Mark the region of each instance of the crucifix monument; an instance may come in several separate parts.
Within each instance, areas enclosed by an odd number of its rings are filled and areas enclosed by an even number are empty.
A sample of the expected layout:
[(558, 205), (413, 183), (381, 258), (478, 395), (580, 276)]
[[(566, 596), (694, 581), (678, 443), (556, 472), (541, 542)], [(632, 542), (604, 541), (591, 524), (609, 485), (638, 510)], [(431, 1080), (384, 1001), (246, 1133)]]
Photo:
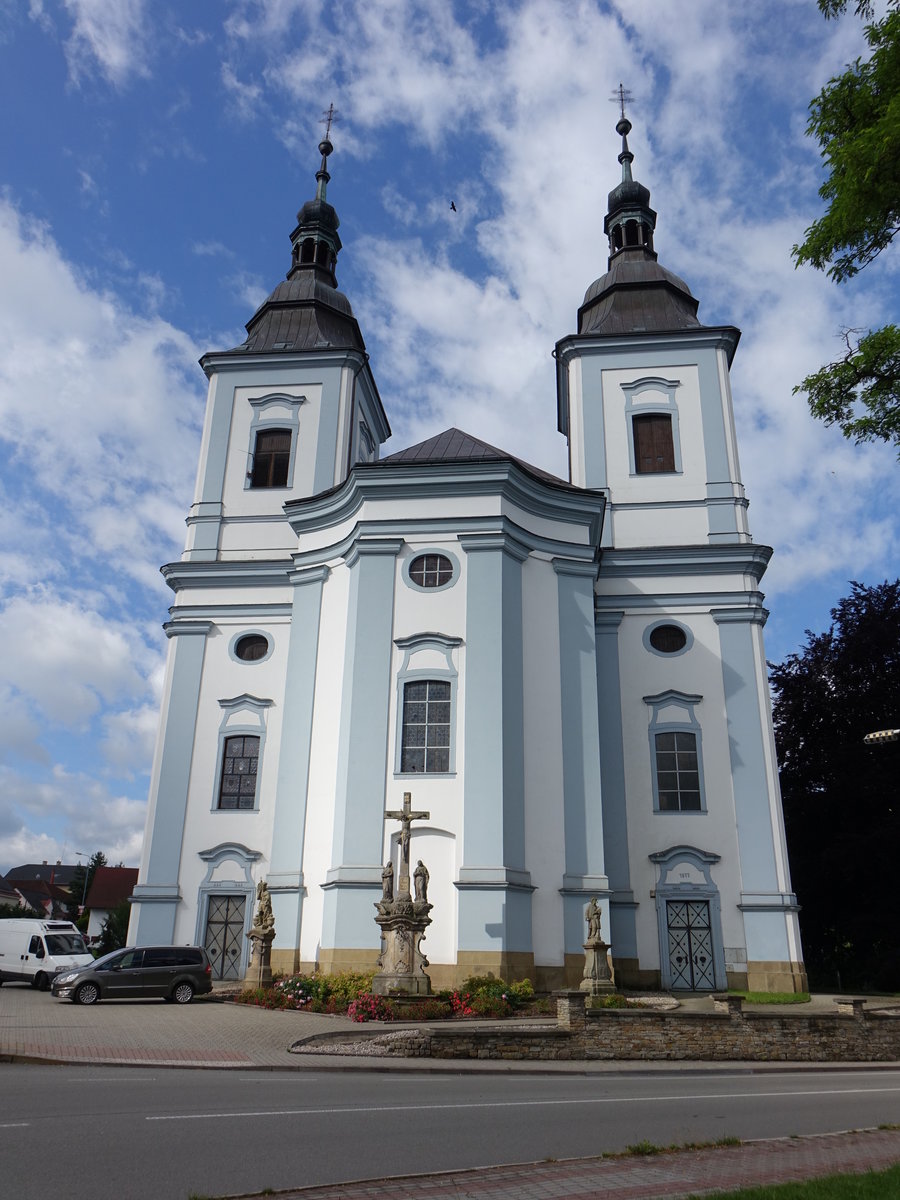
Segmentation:
[(400, 821), (400, 860), (395, 897), (393, 864), (389, 859), (382, 873), (383, 896), (376, 904), (377, 913), (375, 919), (382, 931), (383, 947), (379, 962), (379, 970), (373, 981), (373, 992), (383, 995), (396, 994), (415, 996), (430, 994), (430, 980), (425, 970), (429, 963), (419, 948), (427, 927), (432, 922), (428, 914), (432, 907), (427, 898), (428, 871), (420, 860), (415, 871), (415, 894), (410, 891), (410, 828), (413, 821), (430, 819), (430, 812), (411, 810), (411, 793), (405, 792), (401, 810), (385, 811), (385, 820)]

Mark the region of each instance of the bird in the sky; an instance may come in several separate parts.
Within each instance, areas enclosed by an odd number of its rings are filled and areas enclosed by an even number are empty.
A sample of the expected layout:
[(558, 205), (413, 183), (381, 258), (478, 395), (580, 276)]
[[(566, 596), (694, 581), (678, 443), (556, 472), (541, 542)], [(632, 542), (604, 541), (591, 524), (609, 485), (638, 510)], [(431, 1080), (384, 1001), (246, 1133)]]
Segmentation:
[(456, 212), (457, 212), (457, 209), (454, 201), (450, 200), (450, 207), (451, 211)]

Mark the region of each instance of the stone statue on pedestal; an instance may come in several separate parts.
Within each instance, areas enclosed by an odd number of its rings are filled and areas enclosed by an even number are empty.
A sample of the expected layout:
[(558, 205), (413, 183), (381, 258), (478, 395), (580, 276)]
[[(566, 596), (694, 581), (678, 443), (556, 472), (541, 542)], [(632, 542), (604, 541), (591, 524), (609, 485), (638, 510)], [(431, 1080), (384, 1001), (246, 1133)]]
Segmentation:
[(244, 986), (252, 988), (267, 986), (272, 983), (271, 959), (271, 949), (275, 934), (275, 924), (270, 894), (266, 882), (261, 880), (257, 886), (257, 910), (248, 936), (251, 943), (251, 959), (244, 981)]
[(585, 953), (585, 968), (580, 990), (586, 992), (591, 996), (597, 996), (615, 991), (608, 955), (610, 947), (602, 938), (601, 923), (601, 911), (596, 898), (592, 896), (586, 911), (586, 919), (588, 926), (588, 936), (583, 946)]
[(401, 822), (400, 855), (396, 897), (393, 889), (394, 875), (392, 862), (386, 863), (382, 874), (382, 899), (375, 904), (377, 911), (375, 919), (382, 932), (383, 946), (378, 963), (379, 969), (373, 980), (373, 992), (377, 994), (431, 995), (430, 980), (425, 970), (429, 962), (421, 951), (421, 943), (431, 919), (428, 915), (432, 907), (427, 898), (429, 873), (420, 859), (413, 874), (415, 895), (411, 894), (409, 861), (410, 827), (413, 820), (430, 819), (430, 813), (411, 811), (411, 792), (404, 794), (402, 810), (385, 812), (385, 819), (395, 819)]

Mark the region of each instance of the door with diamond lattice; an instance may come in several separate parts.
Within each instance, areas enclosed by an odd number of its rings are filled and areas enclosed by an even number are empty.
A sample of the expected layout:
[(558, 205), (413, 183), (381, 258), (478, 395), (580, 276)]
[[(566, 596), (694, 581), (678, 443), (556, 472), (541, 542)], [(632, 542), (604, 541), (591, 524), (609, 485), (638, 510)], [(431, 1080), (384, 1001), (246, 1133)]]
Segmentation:
[(211, 895), (209, 899), (206, 933), (204, 944), (211, 962), (213, 978), (223, 980), (239, 979), (241, 974), (242, 954), (244, 940), (245, 900), (244, 895)]
[(698, 991), (715, 989), (715, 976), (709, 901), (667, 901), (668, 949), (672, 979), (671, 988)]

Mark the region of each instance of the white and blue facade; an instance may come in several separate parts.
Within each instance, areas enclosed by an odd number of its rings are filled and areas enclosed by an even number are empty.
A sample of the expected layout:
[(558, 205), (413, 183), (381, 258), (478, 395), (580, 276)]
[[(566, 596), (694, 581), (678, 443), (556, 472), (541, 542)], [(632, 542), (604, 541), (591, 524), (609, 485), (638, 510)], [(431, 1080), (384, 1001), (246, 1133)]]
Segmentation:
[(739, 335), (735, 329), (702, 327), (687, 286), (655, 263), (649, 194), (633, 181), (623, 132), (623, 183), (609, 196), (610, 271), (588, 290), (575, 334), (557, 343), (559, 425), (570, 446), (570, 479), (560, 481), (454, 429), (385, 459), (378, 450), (391, 434), (356, 322), (336, 284), (337, 216), (324, 197), (330, 144), (324, 141), (316, 196), (299, 213), (290, 274), (252, 318), (244, 345), (202, 360), (210, 385), (197, 485), (183, 558), (163, 570), (176, 596), (167, 625), (169, 658), (139, 884), (133, 898), (132, 941), (206, 942), (224, 978), (243, 975), (254, 886), (267, 880), (277, 923), (272, 965), (281, 970), (371, 968), (380, 952), (375, 913), (384, 862), (399, 853), (385, 810), (399, 808), (405, 791), (430, 818), (413, 826), (411, 856), (429, 867), (433, 922), (424, 946), (436, 987), (489, 971), (551, 988), (580, 980), (586, 903), (597, 896), (619, 983), (626, 986), (802, 988), (805, 979), (783, 833), (763, 649), (761, 577), (771, 552), (751, 541), (737, 455), (728, 373)]

